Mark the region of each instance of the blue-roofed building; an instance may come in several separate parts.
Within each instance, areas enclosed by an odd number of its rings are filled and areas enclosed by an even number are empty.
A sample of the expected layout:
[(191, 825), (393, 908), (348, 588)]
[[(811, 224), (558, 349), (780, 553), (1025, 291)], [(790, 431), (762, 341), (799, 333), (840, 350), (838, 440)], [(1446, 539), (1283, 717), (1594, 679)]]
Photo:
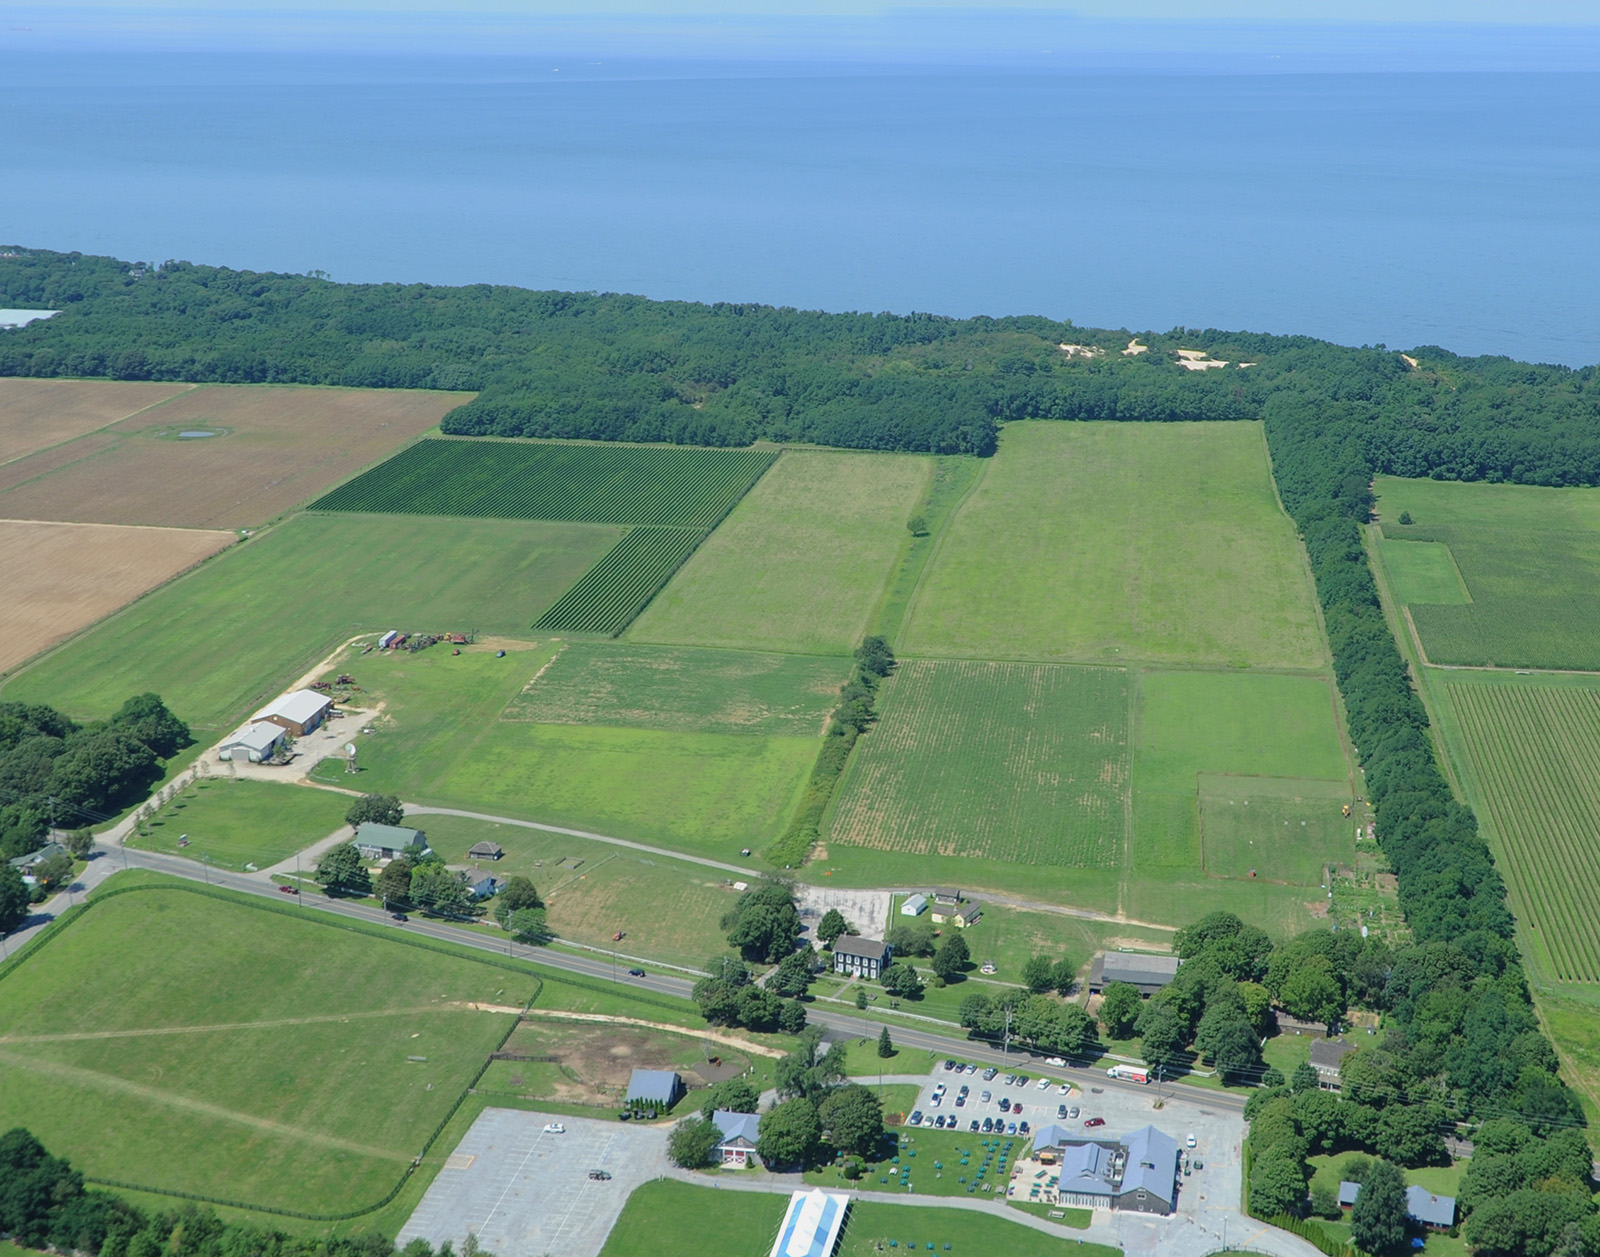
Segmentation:
[(813, 1189), (809, 1191), (795, 1191), (770, 1251), (770, 1257), (831, 1257), (838, 1240), (850, 1203), (849, 1196)]
[(634, 1069), (631, 1074), (627, 1097), (630, 1102), (653, 1105), (663, 1109), (669, 1108), (682, 1097), (686, 1089), (679, 1075), (674, 1071)]
[(745, 1168), (755, 1154), (755, 1150), (759, 1137), (759, 1115), (742, 1113), (725, 1110), (714, 1110), (710, 1119), (718, 1129), (721, 1137), (717, 1149), (722, 1165), (726, 1168)]
[(1086, 1207), (1108, 1207), (1127, 1211), (1168, 1214), (1175, 1208), (1180, 1154), (1177, 1140), (1149, 1125), (1120, 1140), (1084, 1138), (1081, 1132), (1055, 1123), (1040, 1129), (1034, 1137), (1032, 1156), (1043, 1166), (1055, 1171), (1048, 1194), (1055, 1198), (1049, 1203)]
[(1176, 1202), (1179, 1153), (1177, 1140), (1152, 1126), (1147, 1126), (1126, 1137), (1127, 1158), (1116, 1204), (1121, 1209), (1164, 1214), (1172, 1212)]

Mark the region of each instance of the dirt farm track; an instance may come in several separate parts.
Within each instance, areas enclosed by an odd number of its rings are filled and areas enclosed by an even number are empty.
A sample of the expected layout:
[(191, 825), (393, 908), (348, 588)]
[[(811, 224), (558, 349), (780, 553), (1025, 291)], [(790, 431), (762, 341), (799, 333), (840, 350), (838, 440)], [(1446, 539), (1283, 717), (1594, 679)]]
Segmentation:
[[(466, 393), (269, 386), (200, 386), (168, 397), (122, 392), (135, 386), (99, 381), (41, 381), (0, 379), (0, 460), (13, 425), (18, 448), (38, 451), (0, 464), (0, 518), (218, 529), (256, 526), (316, 496), (434, 426), (448, 412), (474, 396)], [(25, 424), (8, 422), (12, 399), (30, 414), (44, 406), (58, 416), (96, 407), (98, 415), (122, 406), (121, 419), (111, 415), (92, 430), (90, 418), (76, 419), (78, 437), (45, 448)], [(42, 401), (31, 392), (39, 383), (62, 384)], [(40, 430), (50, 421), (37, 415), (29, 422)]]
[(235, 538), (231, 532), (0, 520), (0, 657), (0, 671), (8, 670), (41, 650), (114, 611), (150, 589), (230, 544)]

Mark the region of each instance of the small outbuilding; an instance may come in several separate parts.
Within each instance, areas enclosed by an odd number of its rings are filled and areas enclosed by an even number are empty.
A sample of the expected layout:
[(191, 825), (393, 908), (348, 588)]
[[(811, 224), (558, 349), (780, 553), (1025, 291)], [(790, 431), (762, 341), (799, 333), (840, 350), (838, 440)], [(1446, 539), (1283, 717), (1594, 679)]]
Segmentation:
[(354, 841), (360, 854), (368, 860), (391, 860), (402, 854), (410, 847), (421, 847), (423, 855), (430, 853), (425, 834), (422, 830), (399, 826), (394, 826), (373, 822), (365, 822), (358, 826)]
[(962, 893), (959, 889), (947, 888), (934, 888), (930, 892), (935, 905), (952, 907), (962, 903)]
[(889, 964), (892, 956), (892, 946), (883, 940), (844, 935), (838, 938), (833, 945), (833, 972), (870, 980), (877, 979)]
[(754, 1156), (759, 1134), (760, 1118), (758, 1114), (748, 1114), (716, 1109), (711, 1116), (711, 1120), (722, 1136), (716, 1150), (724, 1168), (745, 1168)]
[(916, 917), (928, 909), (928, 901), (924, 895), (917, 893), (909, 896), (905, 899), (900, 908), (900, 914), (909, 917)]
[(272, 721), (260, 720), (246, 725), (218, 745), (218, 759), (225, 761), (241, 760), (258, 763), (273, 759), (283, 743), (288, 731), (281, 725)]
[(631, 1074), (627, 1095), (628, 1102), (654, 1106), (663, 1109), (669, 1109), (685, 1094), (686, 1088), (680, 1076), (675, 1071), (634, 1069)]
[(252, 716), (252, 721), (269, 721), (280, 726), (293, 736), (300, 737), (314, 730), (324, 722), (333, 705), (331, 697), (313, 690), (302, 689), (279, 697)]
[(490, 898), (499, 892), (503, 884), (498, 878), (491, 875), (474, 872), (470, 872), (466, 875), (468, 887), (474, 898), (480, 900)]
[(474, 844), (468, 851), (469, 858), (480, 859), (499, 860), (504, 854), (503, 849), (500, 844), (488, 841), (484, 841)]
[(1117, 982), (1133, 985), (1144, 996), (1151, 996), (1172, 982), (1182, 962), (1179, 957), (1121, 952), (1103, 952), (1096, 955), (1092, 965), (1088, 985), (1090, 993), (1099, 994), (1106, 985)]

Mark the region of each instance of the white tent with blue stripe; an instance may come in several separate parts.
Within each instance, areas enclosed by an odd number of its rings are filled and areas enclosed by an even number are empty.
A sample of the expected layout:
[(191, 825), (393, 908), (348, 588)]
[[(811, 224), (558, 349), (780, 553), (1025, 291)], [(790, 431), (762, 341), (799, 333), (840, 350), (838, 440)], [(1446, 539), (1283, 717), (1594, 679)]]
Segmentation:
[(848, 1196), (815, 1189), (794, 1192), (769, 1257), (831, 1257), (838, 1240), (850, 1202)]

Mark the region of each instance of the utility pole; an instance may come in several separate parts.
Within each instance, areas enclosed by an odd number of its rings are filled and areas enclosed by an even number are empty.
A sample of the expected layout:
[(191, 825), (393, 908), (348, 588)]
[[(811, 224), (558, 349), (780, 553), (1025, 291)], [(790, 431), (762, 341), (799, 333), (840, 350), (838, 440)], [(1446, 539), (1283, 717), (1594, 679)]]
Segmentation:
[(1003, 1037), (1003, 1055), (1008, 1057), (1009, 1051), (1009, 1046), (1010, 1030), (1013, 1010), (1009, 1003), (1005, 1009), (1005, 1025)]

